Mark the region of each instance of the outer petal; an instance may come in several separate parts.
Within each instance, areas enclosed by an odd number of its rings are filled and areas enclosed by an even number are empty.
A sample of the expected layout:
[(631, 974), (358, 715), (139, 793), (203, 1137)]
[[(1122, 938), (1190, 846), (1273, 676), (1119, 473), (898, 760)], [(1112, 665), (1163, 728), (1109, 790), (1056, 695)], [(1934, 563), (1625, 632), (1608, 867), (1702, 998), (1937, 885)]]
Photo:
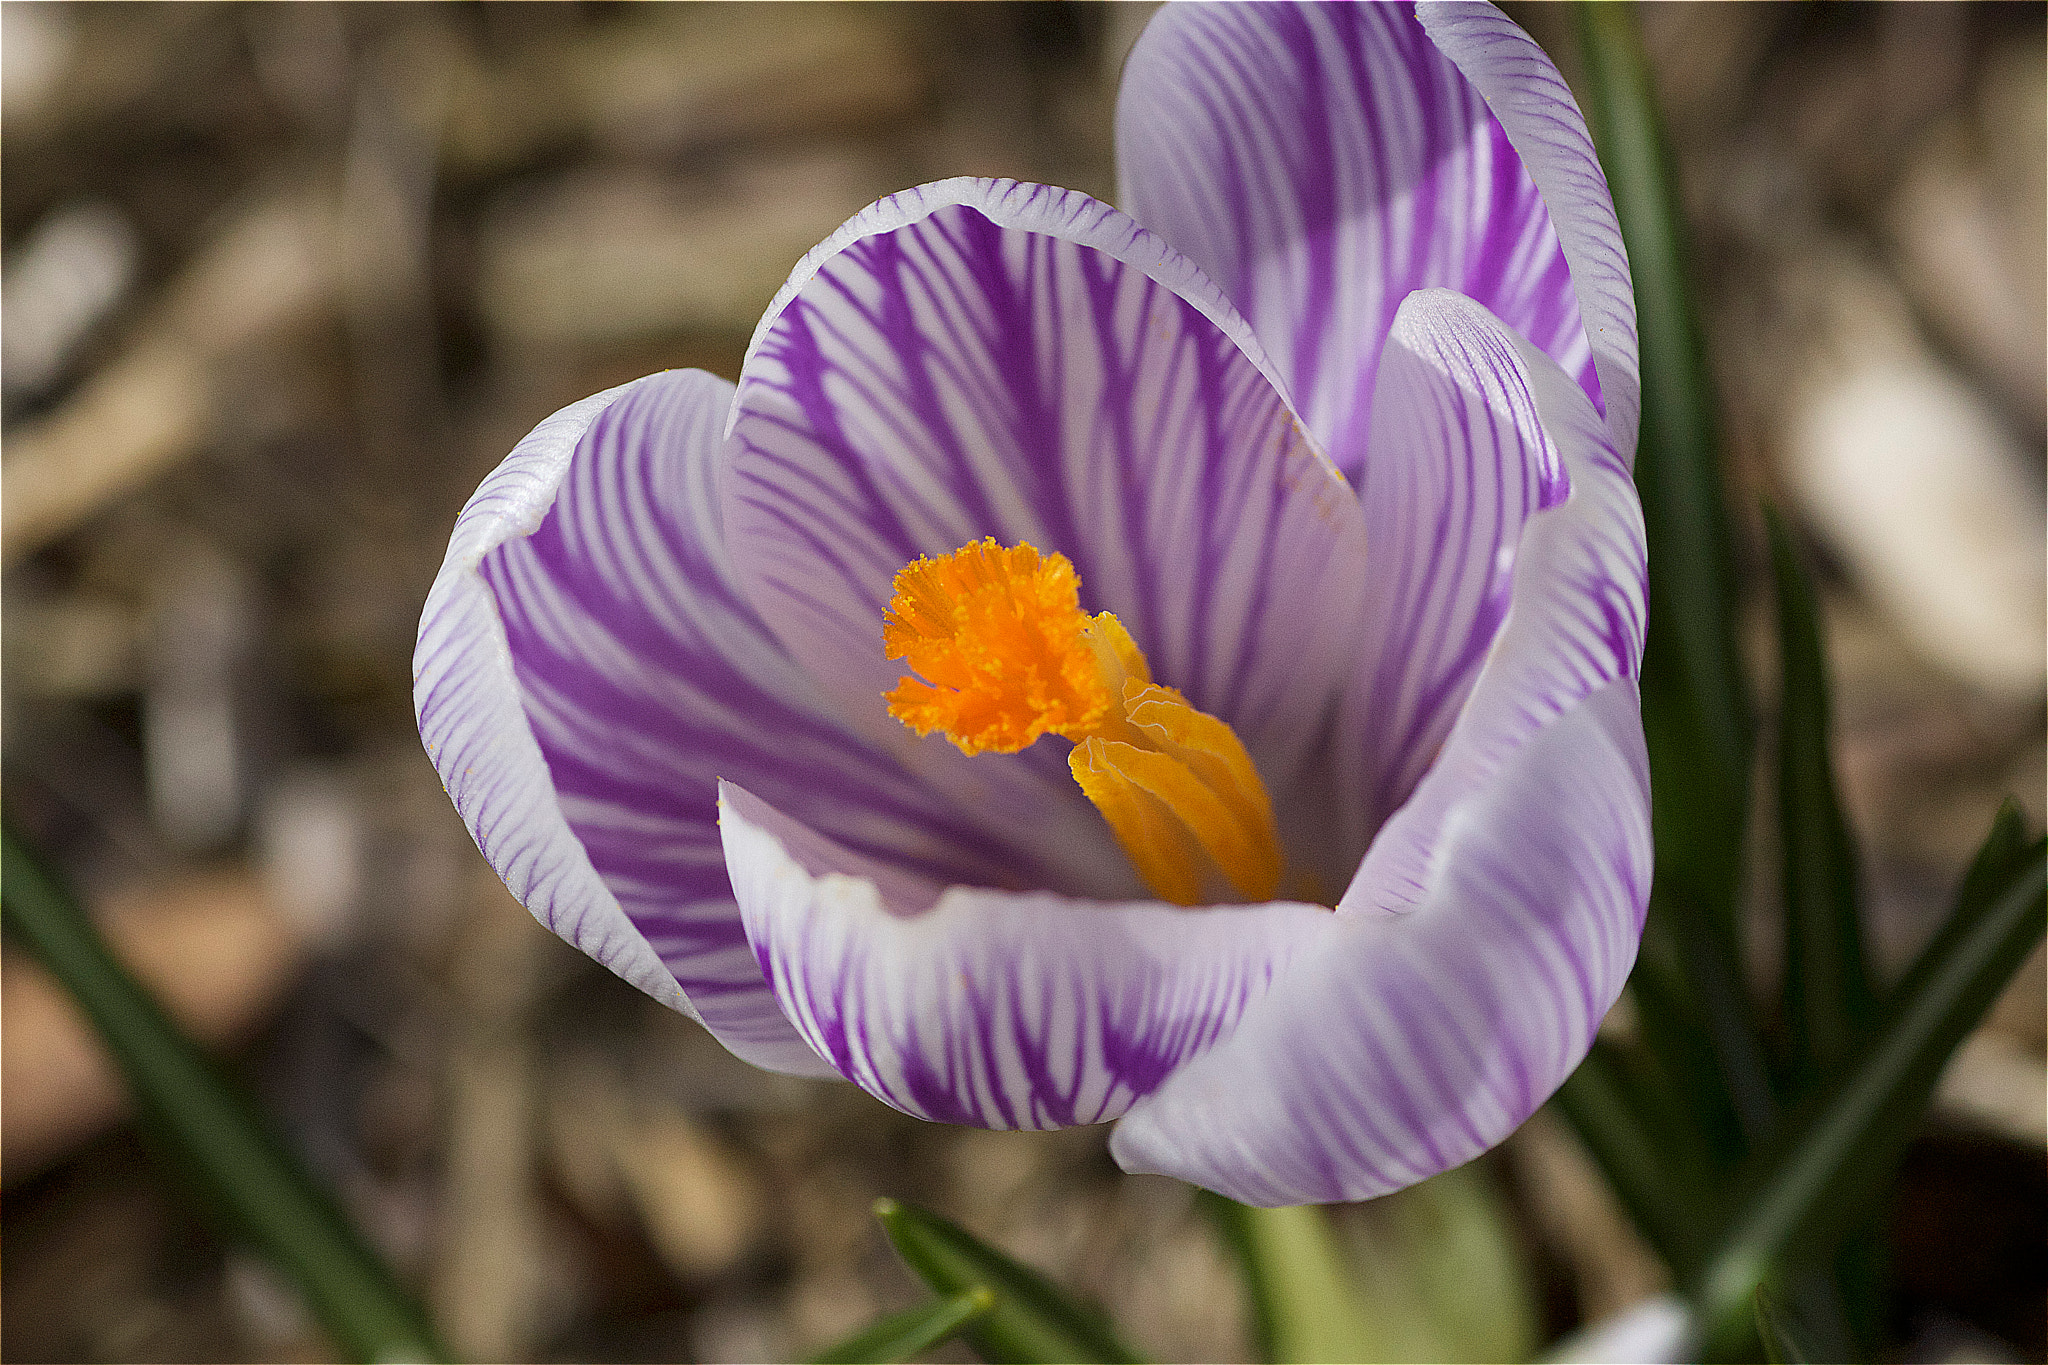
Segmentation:
[(812, 832), (735, 786), (722, 787), (721, 823), (732, 880), (763, 967), (803, 1037), (843, 1075), (888, 1104), (919, 1117), (994, 1128), (1048, 1128), (1113, 1119), (1182, 1064), (1223, 1038), (1284, 966), (1327, 941), (1339, 922), (1323, 908), (1284, 903), (1190, 911), (1152, 903), (1104, 904), (1055, 896), (950, 889), (923, 914), (897, 914), (902, 901), (927, 901), (929, 890)]
[[(1122, 197), (1132, 213), (1200, 262), (1252, 322), (1310, 427), (1349, 475), (1362, 465), (1380, 344), (1402, 299), (1415, 288), (1446, 286), (1477, 298), (1553, 356), (1597, 397), (1612, 383), (1626, 384), (1618, 409), (1632, 450), (1636, 411), (1632, 304), (1611, 207), (1569, 94), (1534, 45), (1485, 67), (1504, 99), (1466, 79), (1403, 7), (1391, 5), (1185, 5), (1162, 8), (1132, 51), (1120, 93), (1117, 130)], [(1576, 127), (1586, 160), (1570, 162), (1551, 121)], [(1625, 356), (1613, 351), (1615, 303), (1627, 321)], [(1618, 300), (1605, 273), (1580, 281), (1581, 262), (1602, 273), (1619, 264)], [(1600, 186), (1597, 204), (1580, 193), (1586, 173)], [(1590, 351), (1582, 312), (1599, 328)]]
[(680, 987), (598, 877), (583, 846), (572, 833), (525, 714), (504, 631), (490, 590), (476, 570), (483, 556), (510, 538), (532, 534), (552, 504), (577, 442), (595, 418), (632, 386), (624, 385), (581, 400), (543, 421), (481, 485), (458, 519), (446, 557), (424, 607), (414, 661), (415, 708), (423, 740), (449, 794), (496, 872), (542, 923), (640, 989), (685, 1013), (696, 1013)]
[(757, 608), (797, 656), (882, 743), (917, 744), (917, 763), (932, 781), (1024, 820), (1077, 819), (1044, 841), (1107, 850), (1099, 820), (1079, 802), (1057, 753), (963, 759), (941, 738), (912, 742), (879, 701), (903, 670), (882, 658), (878, 633), (892, 578), (907, 562), (989, 535), (1067, 554), (1080, 572), (1085, 607), (1115, 610), (1148, 655), (1154, 674), (1238, 728), (1272, 787), (1287, 788), (1356, 665), (1356, 624), (1363, 583), (1363, 524), (1350, 491), (1299, 429), (1240, 320), (1197, 269), (1128, 219), (1084, 195), (1035, 186), (961, 179), (894, 196), (857, 217), (800, 266), (744, 366), (728, 447), (726, 527), (735, 562)]
[[(1436, 290), (1410, 299), (1395, 334), (1403, 359), (1384, 390), (1389, 430), (1402, 430), (1433, 410), (1444, 432), (1480, 434), (1500, 464), (1550, 478), (1560, 462), (1570, 495), (1527, 516), (1514, 554), (1512, 599), (1454, 724), (1419, 785), (1379, 831), (1338, 911), (1345, 936), (1287, 974), (1226, 1042), (1172, 1078), (1128, 1116), (1112, 1147), (1130, 1169), (1165, 1171), (1258, 1204), (1360, 1198), (1404, 1185), (1472, 1157), (1515, 1127), (1576, 1065), (1632, 964), (1649, 883), (1648, 790), (1635, 679), (1641, 656), (1644, 567), (1640, 515), (1626, 471), (1584, 393), (1550, 361), (1470, 301)], [(1397, 424), (1397, 403), (1414, 415)]]
[[(1428, 572), (1375, 560), (1375, 611), (1376, 657), (1363, 682), (1349, 732), (1372, 764), (1366, 788), (1374, 817), (1392, 805), (1339, 908), (1398, 910), (1418, 898), (1447, 810), (1487, 783), (1514, 750), (1556, 716), (1611, 680), (1638, 676), (1644, 641), (1647, 561), (1641, 511), (1630, 476), (1583, 392), (1547, 357), (1467, 298), (1428, 290), (1408, 299), (1393, 331), (1394, 362), (1381, 396), (1389, 412), (1375, 436), (1448, 464), (1450, 479), (1420, 477), (1390, 485), (1389, 501), (1367, 500), (1377, 534), (1388, 541), (1428, 525), (1430, 538), (1406, 549)], [(1510, 572), (1511, 586), (1502, 616), (1501, 587)]]
[(425, 615), (417, 661), (421, 726), (451, 793), (488, 856), (543, 922), (656, 997), (696, 1015), (742, 1057), (778, 1069), (822, 1070), (783, 1018), (745, 940), (714, 825), (717, 772), (742, 772), (844, 839), (947, 878), (1001, 881), (1021, 859), (1008, 847), (940, 805), (886, 756), (869, 749), (824, 714), (812, 688), (739, 598), (720, 548), (714, 482), (731, 384), (698, 372), (660, 374), (564, 411), (521, 444), (466, 508)]
[(1130, 1111), (1112, 1135), (1111, 1151), (1127, 1170), (1171, 1174), (1256, 1206), (1363, 1199), (1406, 1186), (1478, 1155), (1516, 1128), (1577, 1066), (1634, 961), (1650, 878), (1647, 774), (1634, 681), (1624, 677), (1584, 700), (1520, 750), (1490, 785), (1451, 811), (1425, 899), (1406, 915), (1341, 917), (1339, 934), (1295, 963), (1224, 1044), (1195, 1059)]

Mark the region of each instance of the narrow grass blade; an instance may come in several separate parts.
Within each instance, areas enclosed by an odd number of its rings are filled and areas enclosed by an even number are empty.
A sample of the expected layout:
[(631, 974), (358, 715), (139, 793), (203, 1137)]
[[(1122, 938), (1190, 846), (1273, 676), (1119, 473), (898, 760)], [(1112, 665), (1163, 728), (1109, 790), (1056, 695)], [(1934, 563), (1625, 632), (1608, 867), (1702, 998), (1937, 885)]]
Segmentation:
[(1971, 931), (1978, 918), (1991, 907), (2009, 883), (2022, 876), (2030, 859), (2038, 855), (2039, 842), (2027, 839), (2025, 818), (2017, 802), (2008, 797), (1995, 816), (1992, 827), (1965, 875), (1958, 897), (1955, 911), (1896, 989), (1901, 994), (1920, 987), (1922, 975), (1953, 951), (1952, 940)]
[(1774, 574), (1782, 680), (1778, 751), (1778, 814), (1782, 848), (1785, 939), (1784, 1014), (1790, 1033), (1793, 1075), (1805, 1085), (1833, 1075), (1866, 1036), (1878, 1009), (1870, 981), (1860, 918), (1856, 852), (1837, 797), (1830, 750), (1831, 707), (1818, 606), (1787, 527), (1772, 508), (1764, 509)]
[(1848, 1070), (1791, 1124), (1783, 1143), (1762, 1154), (1711, 1259), (1688, 1288), (1707, 1326), (1710, 1359), (1736, 1351), (1752, 1327), (1751, 1295), (1784, 1263), (1820, 1258), (1844, 1230), (1869, 1215), (1924, 1112), (1943, 1067), (2048, 929), (2048, 845), (2038, 839), (2015, 850), (2011, 834), (2016, 815), (2002, 811), (1948, 922), (1916, 961), (1889, 1001), (1880, 1029)]
[[(1650, 555), (1648, 638), (1640, 686), (1652, 784), (1656, 877), (1638, 976), (1666, 975), (1650, 1003), (1683, 1011), (1653, 1021), (1652, 1045), (1676, 1049), (1666, 1060), (1700, 1129), (1718, 1147), (1739, 1158), (1769, 1130), (1776, 1109), (1771, 1081), (1741, 982), (1735, 908), (1742, 872), (1752, 734), (1751, 705), (1736, 643), (1737, 582), (1720, 462), (1714, 396), (1691, 292), (1675, 188), (1632, 5), (1582, 3), (1578, 9), (1587, 112), (1628, 253), (1634, 286), (1644, 391), (1635, 480), (1642, 500)], [(1711, 1067), (1683, 1065), (1683, 1054), (1710, 1052)]]
[(1720, 466), (1716, 404), (1694, 309), (1677, 198), (1632, 5), (1580, 4), (1578, 10), (1590, 124), (1615, 203), (1634, 281), (1644, 393), (1636, 480), (1644, 508), (1651, 563), (1648, 642), (1642, 684), (1652, 766), (1659, 879), (1674, 883), (1687, 903), (1708, 908), (1730, 925), (1744, 825), (1751, 732), (1748, 694), (1736, 645), (1735, 615), (1739, 598)]
[(965, 1291), (884, 1318), (810, 1358), (811, 1365), (858, 1365), (862, 1362), (905, 1362), (953, 1337), (974, 1320), (986, 1315), (996, 1304), (995, 1294), (985, 1286), (979, 1284)]
[(1380, 1360), (1377, 1336), (1371, 1331), (1353, 1286), (1353, 1279), (1323, 1208), (1313, 1206), (1256, 1209), (1204, 1191), (1201, 1202), (1238, 1260), (1252, 1306), (1254, 1333), (1264, 1359), (1284, 1365), (1296, 1362)]
[(1639, 1007), (1645, 1041), (1654, 1049), (1703, 1136), (1724, 1160), (1739, 1163), (1776, 1123), (1778, 1104), (1763, 1044), (1737, 962), (1735, 947), (1706, 910), (1660, 884), (1653, 884), (1643, 945), (1630, 987)]
[[(1831, 699), (1820, 606), (1789, 527), (1768, 503), (1762, 509), (1772, 565), (1780, 666), (1780, 700), (1776, 758), (1784, 953), (1781, 1008), (1788, 1035), (1784, 1067), (1792, 1094), (1801, 1094), (1834, 1077), (1868, 1038), (1879, 1009), (1866, 958), (1856, 848), (1837, 795), (1831, 751)], [(1779, 1316), (1802, 1324), (1807, 1358), (1842, 1358), (1853, 1349), (1849, 1304), (1874, 1300), (1880, 1293), (1875, 1262), (1867, 1254), (1838, 1256), (1832, 1277), (1814, 1267), (1787, 1281)], [(1874, 1239), (1882, 1229), (1864, 1228)]]
[(902, 1260), (935, 1292), (949, 1296), (985, 1286), (996, 1297), (992, 1308), (966, 1326), (963, 1335), (985, 1359), (996, 1362), (1105, 1362), (1114, 1365), (1143, 1359), (1122, 1343), (1101, 1313), (1079, 1303), (1039, 1273), (988, 1246), (957, 1225), (915, 1206), (884, 1198), (876, 1201), (874, 1211)]
[(446, 1359), (426, 1316), (244, 1098), (224, 1081), (112, 955), (84, 913), (58, 883), (26, 853), (10, 829), (5, 836), (0, 904), (7, 925), (64, 986), (100, 1034), (154, 1128), (172, 1144), (181, 1163), (259, 1249), (294, 1283), (338, 1347), (362, 1361)]

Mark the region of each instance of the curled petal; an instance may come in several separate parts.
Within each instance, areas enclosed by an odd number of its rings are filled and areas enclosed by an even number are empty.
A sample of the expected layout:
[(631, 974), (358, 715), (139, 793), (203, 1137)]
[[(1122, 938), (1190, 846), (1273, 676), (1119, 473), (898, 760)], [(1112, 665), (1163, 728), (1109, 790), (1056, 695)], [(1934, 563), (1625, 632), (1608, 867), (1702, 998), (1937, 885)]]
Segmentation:
[[(1426, 537), (1386, 571), (1391, 594), (1375, 600), (1378, 658), (1362, 680), (1349, 731), (1375, 764), (1367, 790), (1376, 812), (1400, 804), (1378, 829), (1339, 910), (1399, 910), (1420, 896), (1447, 810), (1485, 785), (1519, 746), (1582, 698), (1617, 679), (1638, 676), (1644, 641), (1647, 561), (1641, 510), (1628, 472), (1585, 394), (1547, 357), (1472, 301), (1446, 291), (1422, 291), (1405, 302), (1389, 343), (1394, 362), (1383, 390), (1385, 451), (1447, 462), (1448, 477), (1418, 474), (1389, 481), (1390, 506), (1368, 505), (1373, 515), (1412, 521), (1410, 527), (1376, 526), (1383, 539)], [(1427, 539), (1440, 525), (1450, 528), (1444, 545)]]
[[(1113, 610), (1148, 656), (1153, 674), (1238, 730), (1271, 785), (1284, 788), (1313, 748), (1356, 663), (1364, 533), (1351, 491), (1296, 424), (1245, 325), (1197, 268), (1124, 216), (1081, 194), (1008, 182), (958, 180), (902, 193), (863, 212), (804, 262), (763, 324), (744, 367), (728, 443), (725, 526), (736, 566), (762, 616), (876, 743), (913, 745), (880, 703), (901, 672), (882, 657), (879, 628), (897, 570), (986, 536), (1066, 554), (1080, 574), (1084, 610)], [(907, 757), (934, 783), (1005, 820), (1039, 824), (1046, 846), (1073, 848), (1077, 863), (1122, 864), (1052, 752), (965, 759), (934, 737)], [(1121, 895), (1084, 879), (1061, 889)]]
[[(1395, 320), (1381, 359), (1369, 456), (1360, 489), (1370, 545), (1369, 662), (1360, 682), (1355, 751), (1365, 765), (1359, 834), (1378, 829), (1437, 757), (1508, 610), (1520, 544), (1530, 516), (1565, 499), (1571, 487), (1563, 459), (1537, 413), (1533, 393), (1507, 332), (1457, 296), (1436, 291), (1412, 296)], [(1477, 324), (1459, 328), (1462, 313)]]
[[(1555, 358), (1597, 396), (1608, 370), (1595, 373), (1581, 311), (1549, 188), (1517, 154), (1520, 141), (1402, 5), (1276, 4), (1167, 5), (1156, 14), (1127, 61), (1116, 117), (1121, 195), (1130, 212), (1201, 264), (1251, 322), (1309, 427), (1348, 475), (1356, 475), (1364, 456), (1380, 347), (1402, 299), (1415, 289), (1443, 286), (1473, 296)], [(1545, 116), (1524, 98), (1529, 121)]]
[(633, 386), (627, 384), (584, 399), (545, 419), (481, 485), (460, 515), (444, 562), (424, 607), (414, 659), (414, 700), (423, 742), (448, 792), (495, 871), (543, 924), (641, 990), (688, 1014), (697, 1013), (678, 983), (593, 869), (588, 854), (570, 829), (521, 701), (519, 686), (493, 594), (476, 569), (482, 557), (510, 539), (530, 535), (550, 509), (577, 443), (596, 417)]
[(1637, 443), (1641, 388), (1635, 307), (1629, 265), (1611, 195), (1582, 114), (1554, 64), (1529, 36), (1490, 4), (1469, 0), (1419, 3), (1417, 18), (1440, 50), (1451, 59), (1485, 101), (1543, 196), (1570, 273), (1598, 377), (1597, 389), (1611, 441), (1625, 464), (1632, 464)]
[[(918, 1117), (1001, 1129), (1058, 1127), (1113, 1119), (1184, 1063), (1218, 1042), (1287, 965), (1326, 940), (1338, 919), (1321, 907), (1284, 903), (1187, 911), (1153, 903), (1082, 902), (1047, 893), (1018, 894), (951, 888), (930, 903), (935, 888), (834, 844), (729, 783), (721, 790), (721, 823), (732, 880), (756, 953), (786, 1012), (806, 1041), (841, 1074), (890, 1105)], [(906, 904), (931, 904), (920, 913), (901, 913)]]
[(1423, 899), (1404, 915), (1347, 915), (1313, 953), (1300, 955), (1226, 1041), (1190, 1062), (1132, 1108), (1113, 1133), (1111, 1151), (1127, 1170), (1173, 1175), (1257, 1206), (1359, 1199), (1398, 1189), (1477, 1156), (1517, 1127), (1577, 1066), (1633, 965), (1650, 878), (1647, 770), (1634, 680), (1622, 677), (1585, 698), (1516, 752), (1492, 781), (1448, 812)]

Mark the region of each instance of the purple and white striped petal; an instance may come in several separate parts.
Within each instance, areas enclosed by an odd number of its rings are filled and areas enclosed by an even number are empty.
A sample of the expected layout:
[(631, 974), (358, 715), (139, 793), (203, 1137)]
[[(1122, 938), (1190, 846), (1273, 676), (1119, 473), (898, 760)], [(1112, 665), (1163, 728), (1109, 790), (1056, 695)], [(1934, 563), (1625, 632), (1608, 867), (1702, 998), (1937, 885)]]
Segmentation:
[[(545, 422), (486, 483), (464, 515), (424, 623), (419, 658), (422, 726), (449, 788), (487, 854), (542, 921), (656, 997), (696, 1015), (735, 1052), (764, 1066), (818, 1072), (817, 1061), (789, 1028), (755, 962), (728, 885), (715, 823), (717, 774), (736, 770), (842, 839), (949, 880), (1008, 879), (1029, 855), (958, 814), (833, 720), (808, 682), (741, 600), (722, 552), (715, 483), (731, 384), (700, 372), (671, 372), (646, 378)], [(445, 636), (489, 667), (453, 666)], [(526, 867), (563, 868), (559, 893)]]
[(633, 386), (625, 385), (585, 398), (542, 421), (485, 481), (464, 507), (423, 611), (414, 659), (414, 701), (423, 743), (449, 794), (494, 870), (543, 924), (624, 979), (669, 1006), (695, 1016), (695, 1007), (594, 870), (587, 853), (570, 829), (527, 717), (493, 593), (476, 569), (483, 557), (511, 538), (529, 536), (547, 514), (580, 438), (597, 416)]
[(1395, 1190), (1469, 1160), (1503, 1139), (1546, 1099), (1580, 1061), (1634, 961), (1651, 873), (1647, 770), (1634, 680), (1623, 676), (1555, 719), (1446, 816), (1424, 899), (1406, 914), (1339, 916), (1339, 930), (1290, 967), (1224, 1042), (1187, 1064), (1131, 1109), (1112, 1134), (1111, 1151), (1127, 1170), (1171, 1175), (1261, 1206), (1362, 1199)]
[(1338, 912), (1399, 911), (1423, 895), (1446, 813), (1477, 790), (1538, 730), (1593, 691), (1640, 672), (1646, 613), (1646, 551), (1641, 511), (1630, 476), (1585, 394), (1553, 361), (1470, 299), (1435, 289), (1410, 296), (1398, 316), (1390, 339), (1365, 505), (1375, 539), (1374, 641), (1345, 731), (1368, 761), (1364, 790), (1374, 836)]
[(1326, 908), (1287, 903), (1186, 910), (1148, 902), (1118, 904), (952, 887), (921, 913), (901, 913), (906, 904), (928, 903), (936, 888), (838, 846), (730, 783), (721, 788), (721, 823), (732, 880), (755, 950), (789, 1017), (812, 1047), (848, 1079), (895, 1108), (928, 1119), (1002, 1129), (1041, 1129), (1112, 1120), (1186, 1062), (1217, 1043), (1290, 963), (1320, 949), (1339, 923)]
[(1581, 111), (1553, 62), (1529, 36), (1491, 4), (1473, 0), (1423, 0), (1416, 15), (1428, 35), (1481, 95), (1542, 195), (1570, 272), (1598, 378), (1597, 393), (1613, 445), (1627, 465), (1633, 466), (1641, 407), (1638, 335), (1630, 269), (1611, 194)]
[[(1104, 848), (1101, 822), (1076, 794), (1059, 753), (964, 758), (939, 736), (916, 742), (886, 716), (880, 697), (903, 671), (883, 658), (878, 637), (893, 575), (917, 556), (944, 554), (984, 535), (1066, 554), (1078, 568), (1085, 608), (1115, 610), (1148, 656), (1154, 675), (1237, 728), (1271, 787), (1288, 788), (1356, 668), (1364, 531), (1351, 491), (1303, 433), (1266, 374), (1243, 323), (1194, 266), (1118, 212), (1073, 191), (961, 179), (907, 192), (873, 206), (806, 260), (755, 338), (733, 414), (725, 489), (727, 541), (752, 601), (794, 654), (878, 742), (910, 745), (927, 780), (1043, 828), (1045, 843)], [(1073, 882), (1059, 890), (1106, 894)]]
[[(1649, 796), (1636, 683), (1641, 658), (1645, 565), (1640, 514), (1626, 470), (1586, 395), (1554, 362), (1468, 298), (1428, 290), (1406, 301), (1394, 329), (1375, 433), (1453, 451), (1461, 440), (1492, 455), (1497, 485), (1522, 484), (1520, 537), (1488, 534), (1514, 552), (1507, 616), (1492, 630), (1472, 591), (1446, 594), (1433, 609), (1464, 616), (1491, 641), (1462, 705), (1420, 783), (1378, 833), (1339, 909), (1340, 935), (1285, 974), (1228, 1038), (1131, 1110), (1112, 1142), (1126, 1168), (1173, 1174), (1249, 1202), (1267, 1204), (1363, 1198), (1401, 1187), (1479, 1154), (1527, 1117), (1575, 1067), (1632, 966), (1650, 881)], [(1496, 590), (1482, 552), (1468, 583)], [(1417, 513), (1461, 503), (1422, 496)], [(1420, 476), (1404, 487), (1426, 495), (1439, 483)], [(1394, 638), (1381, 658), (1399, 661), (1407, 645)], [(1438, 675), (1423, 649), (1422, 684)]]
[[(1121, 198), (1129, 211), (1203, 266), (1249, 320), (1283, 377), (1296, 409), (1341, 468), (1355, 478), (1364, 460), (1379, 350), (1402, 298), (1417, 288), (1448, 287), (1478, 299), (1558, 360), (1597, 397), (1609, 367), (1596, 372), (1570, 267), (1572, 242), (1560, 251), (1561, 211), (1592, 211), (1572, 197), (1561, 207), (1542, 175), (1562, 162), (1524, 165), (1515, 125), (1507, 129), (1403, 5), (1275, 4), (1168, 5), (1157, 12), (1128, 59), (1119, 96), (1117, 134)], [(1536, 103), (1533, 85), (1518, 76), (1512, 108), (1531, 127), (1552, 115)], [(1568, 97), (1556, 116), (1584, 130)], [(1632, 312), (1627, 367), (1633, 382)]]
[(1367, 522), (1369, 551), (1368, 661), (1357, 692), (1356, 741), (1346, 745), (1363, 763), (1354, 847), (1401, 805), (1439, 753), (1508, 610), (1520, 542), (1530, 516), (1565, 499), (1571, 486), (1556, 445), (1545, 431), (1510, 340), (1498, 327), (1455, 330), (1450, 324), (1479, 308), (1444, 290), (1413, 294), (1397, 314), (1380, 361), (1371, 440), (1360, 496)]

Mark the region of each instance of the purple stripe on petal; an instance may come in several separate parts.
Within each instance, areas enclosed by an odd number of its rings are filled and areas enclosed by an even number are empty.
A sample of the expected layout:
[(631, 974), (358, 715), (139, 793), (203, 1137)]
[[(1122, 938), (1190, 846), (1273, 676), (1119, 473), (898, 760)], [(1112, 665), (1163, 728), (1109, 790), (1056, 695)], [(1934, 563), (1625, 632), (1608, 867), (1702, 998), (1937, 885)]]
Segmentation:
[(1110, 1150), (1127, 1170), (1169, 1174), (1263, 1206), (1368, 1198), (1400, 1188), (1474, 1157), (1505, 1137), (1554, 1091), (1583, 1056), (1634, 961), (1651, 874), (1647, 774), (1634, 679), (1623, 676), (1580, 701), (1519, 749), (1502, 769), (1452, 809), (1421, 900), (1405, 914), (1340, 916), (1340, 931), (1285, 971), (1224, 1042), (1193, 1060), (1133, 1107), (1114, 1131)]
[[(730, 783), (722, 788), (721, 824), (732, 880), (760, 963), (801, 1036), (845, 1077), (897, 1109), (925, 1118), (995, 1128), (1052, 1128), (1113, 1119), (1187, 1061), (1221, 1041), (1287, 965), (1329, 939), (1338, 918), (1320, 907), (1283, 903), (1189, 911), (1153, 903), (1080, 902), (1048, 893), (1019, 894), (951, 889), (930, 903), (936, 889), (835, 845)], [(903, 914), (906, 902), (931, 908)]]
[(941, 806), (893, 762), (852, 738), (824, 708), (811, 683), (768, 636), (740, 595), (722, 551), (715, 499), (715, 452), (731, 386), (704, 375), (676, 375), (651, 382), (591, 426), (550, 515), (531, 537), (500, 549), (481, 566), (497, 592), (518, 668), (559, 785), (594, 808), (611, 805), (627, 815), (603, 857), (621, 872), (665, 853), (643, 828), (651, 818), (691, 825), (699, 863), (715, 868), (719, 861), (710, 826), (718, 774), (745, 773), (765, 790), (805, 792), (820, 808), (806, 813), (839, 836), (959, 880), (1000, 877), (1027, 851)]
[[(821, 1064), (790, 1028), (754, 959), (729, 888), (715, 824), (717, 777), (740, 773), (847, 844), (943, 880), (1009, 884), (1032, 875), (1034, 847), (941, 801), (893, 759), (846, 732), (744, 602), (724, 558), (714, 485), (731, 384), (693, 371), (654, 376), (545, 423), (483, 487), (458, 526), (448, 568), (429, 603), (418, 660), (422, 728), (451, 792), (493, 863), (545, 924), (656, 996), (691, 1012), (743, 1058), (776, 1068), (818, 1072)], [(539, 879), (535, 863), (573, 885), (573, 895)]]
[(1479, 95), (1401, 5), (1273, 4), (1169, 5), (1156, 14), (1127, 62), (1116, 115), (1121, 195), (1130, 212), (1201, 264), (1249, 320), (1308, 426), (1349, 476), (1362, 468), (1380, 347), (1402, 298), (1415, 289), (1446, 286), (1479, 299), (1599, 393), (1578, 301), (1542, 195)]
[[(1193, 267), (1127, 218), (1081, 194), (1007, 182), (951, 181), (883, 200), (806, 259), (754, 341), (730, 429), (725, 499), (727, 540), (754, 606), (862, 731), (886, 746), (906, 743), (880, 700), (903, 671), (883, 658), (879, 632), (893, 577), (906, 563), (986, 536), (1067, 554), (1079, 571), (1086, 608), (1115, 610), (1149, 657), (1154, 675), (1237, 727), (1270, 786), (1290, 787), (1356, 668), (1365, 539), (1352, 493), (1304, 434), (1267, 376), (1242, 321)], [(929, 782), (1034, 830), (1043, 847), (1073, 849), (1077, 861), (1124, 866), (1102, 823), (1073, 787), (1058, 747), (966, 759), (934, 735), (906, 757)], [(1109, 898), (1130, 893), (1077, 877), (1039, 884)]]

